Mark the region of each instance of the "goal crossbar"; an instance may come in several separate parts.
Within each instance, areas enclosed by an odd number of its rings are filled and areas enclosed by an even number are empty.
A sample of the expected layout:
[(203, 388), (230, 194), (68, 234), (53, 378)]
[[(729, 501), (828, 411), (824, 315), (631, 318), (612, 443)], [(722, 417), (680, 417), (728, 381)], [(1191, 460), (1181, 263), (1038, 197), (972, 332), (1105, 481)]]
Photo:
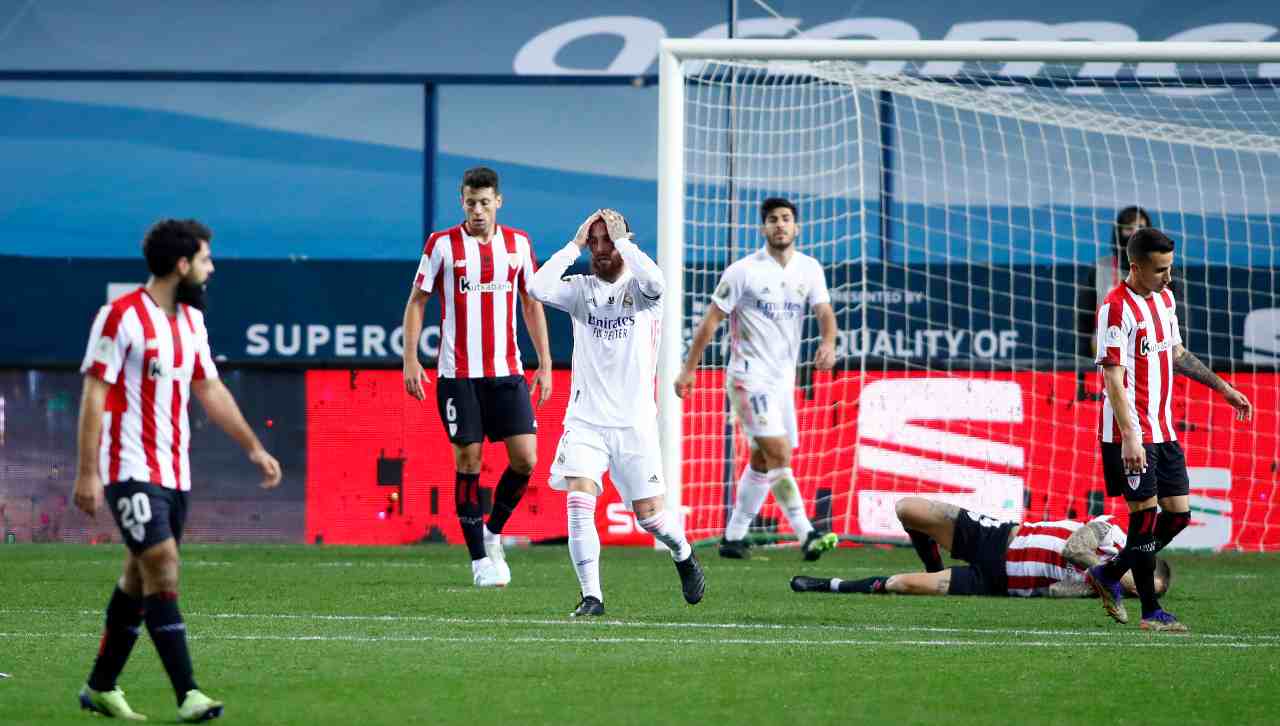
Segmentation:
[[(1179, 80), (1178, 63), (1188, 64), (1186, 77), (1192, 77), (1196, 64), (1259, 64), (1254, 68), (1240, 69), (1245, 83), (1255, 78), (1262, 85), (1280, 85), (1280, 43), (1250, 42), (947, 41), (811, 40), (810, 39), (663, 39), (659, 48), (658, 260), (666, 276), (662, 340), (658, 366), (660, 426), (664, 451), (664, 475), (669, 487), (668, 508), (679, 516), (682, 500), (683, 405), (674, 392), (674, 381), (680, 370), (683, 352), (685, 289), (685, 83), (697, 81), (684, 64), (689, 61), (723, 61), (758, 66), (766, 71), (805, 74), (819, 80), (829, 80), (822, 67), (823, 62), (925, 61), (1073, 64), (1100, 62), (1138, 64), (1135, 71), (1122, 76), (1156, 84)], [(1033, 109), (1019, 96), (995, 94), (995, 101), (981, 90), (959, 84), (941, 93), (934, 87), (928, 98), (955, 108), (1021, 120), (1046, 121), (1081, 131), (1238, 150), (1279, 153), (1280, 137), (1248, 129), (1214, 132), (1174, 122), (1141, 123), (1106, 110), (1075, 110), (1074, 116), (1055, 118), (1054, 107), (1043, 103)], [(852, 74), (863, 89), (911, 96), (931, 79), (926, 72), (864, 73), (846, 68), (831, 77), (847, 84)], [(1075, 68), (1044, 75), (1055, 79), (1075, 72)], [(993, 79), (1024, 79), (1024, 74), (994, 75)], [(802, 61), (810, 65), (793, 69), (787, 63)], [(1075, 78), (1083, 83), (1093, 80), (1084, 72)]]

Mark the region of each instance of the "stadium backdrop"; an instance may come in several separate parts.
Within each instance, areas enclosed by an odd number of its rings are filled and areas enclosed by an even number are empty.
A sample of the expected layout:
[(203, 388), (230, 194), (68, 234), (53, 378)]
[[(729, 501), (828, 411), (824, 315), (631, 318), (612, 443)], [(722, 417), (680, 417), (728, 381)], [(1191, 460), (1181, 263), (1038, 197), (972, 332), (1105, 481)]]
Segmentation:
[[(656, 206), (651, 47), (658, 37), (724, 33), (724, 7), (716, 2), (670, 7), (620, 0), (592, 5), (549, 0), (532, 15), (521, 2), (497, 2), (483, 10), (509, 19), (491, 28), (484, 54), (438, 28), (473, 23), (468, 6), (435, 2), (383, 24), (350, 22), (363, 14), (360, 4), (335, 5), (328, 25), (291, 23), (288, 2), (253, 20), (210, 8), (178, 47), (155, 41), (182, 11), (148, 0), (130, 14), (36, 6), (11, 24), (0, 57), (0, 267), (4, 426), (4, 527), (46, 536), (91, 537), (93, 525), (64, 514), (75, 378), (66, 374), (82, 354), (83, 330), (112, 285), (138, 282), (137, 240), (146, 221), (164, 214), (201, 216), (218, 229), (218, 272), (212, 294), (213, 344), (239, 383), (256, 392), (265, 378), (274, 385), (249, 407), (257, 424), (271, 421), (303, 488), (266, 504), (216, 468), (209, 473), (205, 536), (398, 543), (434, 536), (456, 539), (450, 508), (439, 503), (447, 467), (424, 468), (413, 452), (440, 445), (431, 409), (406, 417), (381, 411), (363, 396), (397, 404), (395, 329), (423, 230), (455, 222), (454, 185), (463, 168), (485, 162), (502, 170), (509, 202), (502, 219), (530, 230), (541, 258), (559, 246), (583, 211), (605, 203), (626, 210), (650, 253)], [(1075, 327), (1072, 285), (1084, 280), (1090, 251), (1110, 231), (1101, 223), (1064, 242), (1071, 263), (1029, 271), (1024, 259), (944, 273), (951, 279), (977, 274), (975, 294), (912, 277), (895, 264), (956, 245), (945, 237), (917, 244), (892, 228), (900, 245), (872, 251), (867, 277), (889, 302), (868, 307), (867, 333), (842, 339), (843, 350), (901, 361), (927, 357), (911, 319), (947, 319), (969, 342), (937, 347), (934, 357), (983, 369), (1042, 350), (1072, 350)], [(1280, 27), (1280, 8), (1260, 1), (1120, 7), (1094, 0), (1073, 3), (1071, 16), (1021, 3), (957, 2), (925, 9), (872, 1), (847, 18), (847, 2), (772, 2), (786, 18), (746, 17), (740, 27), (748, 35), (783, 35), (795, 24), (810, 35), (1047, 38), (1061, 22), (1097, 20), (1114, 39), (1270, 40)], [(1195, 329), (1213, 332), (1190, 340), (1197, 355), (1241, 368), (1276, 351), (1245, 349), (1243, 334), (1249, 316), (1279, 316), (1264, 306), (1276, 268), (1207, 257), (1220, 264), (1188, 272), (1184, 289)], [(1063, 437), (1089, 430), (1097, 398), (1065, 366), (1040, 358), (1041, 370), (1005, 375), (1028, 391), (1025, 405)], [(1053, 453), (1091, 448), (1072, 440), (1027, 441), (1029, 509), (1062, 463)], [(1262, 456), (1249, 471), (1232, 471), (1229, 501), (1238, 512), (1275, 492), (1277, 465)], [(563, 536), (563, 516), (548, 493), (536, 490), (514, 528), (532, 538)], [(1025, 295), (1030, 280), (1043, 287), (1031, 316), (1008, 319), (955, 313), (987, 308), (985, 296)], [(1189, 436), (1205, 435), (1209, 451), (1230, 452), (1232, 442), (1193, 404), (1182, 419)], [(1229, 541), (1249, 548), (1280, 549), (1280, 530), (1272, 521), (1260, 532), (1230, 530)], [(607, 506), (599, 509), (606, 541), (640, 541), (628, 518)], [(1011, 210), (1008, 216), (1050, 214), (1030, 229), (1057, 229), (1052, 214), (1106, 221), (1110, 210)], [(842, 517), (842, 482), (825, 481), (820, 468), (802, 474), (807, 486), (831, 489), (831, 517)], [(568, 321), (552, 313), (553, 356), (568, 362)], [(1277, 451), (1271, 411), (1256, 423), (1255, 451)], [(554, 446), (562, 400), (540, 413), (544, 447)], [(574, 85), (522, 82), (534, 74), (598, 74)], [(343, 432), (362, 454), (338, 460), (324, 438)], [(1267, 391), (1280, 384), (1269, 367), (1236, 379)], [(1175, 230), (1193, 247), (1204, 221), (1178, 215)], [(403, 495), (389, 512), (386, 479), (402, 476)], [(860, 269), (836, 267), (832, 283), (859, 283)], [(1086, 484), (1063, 507), (1093, 509)], [(190, 33), (209, 35), (206, 52), (193, 59)], [(210, 435), (207, 458), (227, 457), (225, 443)], [(233, 30), (241, 43), (224, 53), (216, 39)], [(404, 74), (436, 74), (434, 84), (405, 83)], [(348, 47), (377, 47), (377, 54), (345, 54)], [(60, 54), (45, 53), (50, 33), (59, 40)], [(281, 38), (292, 38), (294, 53), (278, 54)], [(1251, 235), (1248, 219), (1227, 237)], [(22, 441), (31, 442), (31, 457), (14, 452)], [(454, 78), (460, 67), (483, 77)], [(808, 405), (813, 415), (839, 407)], [(1031, 399), (1030, 390), (1061, 393)], [(306, 42), (312, 28), (325, 42)]]

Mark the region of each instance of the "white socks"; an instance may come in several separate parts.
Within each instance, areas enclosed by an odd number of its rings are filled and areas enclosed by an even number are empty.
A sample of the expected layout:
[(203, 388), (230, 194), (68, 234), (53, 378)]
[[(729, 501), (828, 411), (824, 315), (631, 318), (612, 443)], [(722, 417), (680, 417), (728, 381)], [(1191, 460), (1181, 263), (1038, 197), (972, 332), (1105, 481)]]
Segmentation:
[(791, 468), (787, 467), (770, 470), (765, 476), (778, 504), (782, 509), (798, 539), (803, 544), (813, 527), (806, 513), (805, 503), (802, 497)]
[(637, 518), (637, 522), (641, 528), (652, 535), (670, 550), (673, 560), (682, 562), (692, 554), (692, 548), (682, 534), (674, 532), (667, 527), (665, 512), (660, 511), (646, 519)]
[(570, 491), (567, 497), (568, 543), (570, 556), (580, 584), (580, 589), (583, 596), (592, 596), (603, 602), (599, 572), (599, 561), (601, 546), (595, 523), (596, 496), (584, 492)]
[(746, 536), (748, 528), (760, 510), (769, 491), (769, 481), (766, 474), (757, 472), (748, 465), (744, 470), (738, 484), (735, 504), (724, 537), (728, 540), (742, 540)]
[(505, 554), (502, 545), (502, 536), (491, 532), (486, 523), (483, 527), (483, 539), (487, 557), (492, 560), (505, 560)]

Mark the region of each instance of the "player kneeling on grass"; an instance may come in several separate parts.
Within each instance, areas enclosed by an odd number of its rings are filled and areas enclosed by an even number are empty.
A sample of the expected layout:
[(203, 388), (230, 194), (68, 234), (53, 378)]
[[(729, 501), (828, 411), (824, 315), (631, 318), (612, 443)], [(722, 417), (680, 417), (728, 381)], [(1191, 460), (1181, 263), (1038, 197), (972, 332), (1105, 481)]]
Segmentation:
[[(581, 587), (581, 600), (572, 617), (597, 616), (605, 612), (599, 574), (600, 539), (595, 527), (595, 509), (606, 468), (624, 501), (632, 508), (640, 526), (669, 548), (679, 574), (685, 601), (694, 605), (702, 599), (705, 586), (702, 569), (683, 533), (670, 525), (663, 510), (665, 487), (662, 476), (654, 385), (664, 285), (661, 270), (634, 242), (624, 217), (609, 209), (594, 211), (579, 228), (573, 240), (547, 260), (532, 278), (531, 295), (542, 303), (567, 312), (573, 321), (572, 389), (561, 438), (551, 470), (551, 487), (568, 491), (567, 504), (569, 551)], [(591, 256), (591, 275), (563, 275), (585, 247)]]
[[(946, 503), (910, 496), (897, 502), (897, 513), (927, 571), (849, 580), (795, 576), (790, 583), (795, 592), (888, 593), (923, 595), (978, 595), (1032, 597), (1086, 597), (1095, 594), (1085, 578), (1086, 569), (1115, 556), (1125, 545), (1125, 533), (1101, 517), (1085, 523), (1070, 520), (1022, 523), (1001, 521)], [(1168, 589), (1172, 576), (1167, 562), (1159, 560), (1155, 586), (1162, 595)], [(966, 566), (944, 569), (939, 546), (950, 551), (953, 557), (970, 563)], [(1132, 593), (1136, 591), (1133, 580), (1127, 576), (1122, 585)]]
[(165, 220), (151, 227), (142, 244), (151, 277), (145, 285), (101, 308), (94, 322), (81, 372), (85, 374), (78, 429), (78, 470), (73, 494), (76, 507), (93, 517), (105, 499), (127, 545), (123, 570), (107, 606), (104, 633), (87, 683), (79, 695), (81, 708), (110, 717), (145, 720), (131, 709), (116, 684), (144, 623), (176, 694), (179, 720), (191, 722), (219, 717), (224, 706), (198, 690), (187, 645), (186, 627), (178, 607), (179, 544), (187, 515), (187, 494), (191, 487), (187, 403), (193, 390), (210, 418), (240, 444), (263, 475), (264, 489), (277, 486), (282, 470), (246, 423), (232, 395), (218, 378), (202, 313), (204, 285), (214, 270), (209, 247), (212, 232), (195, 220)]

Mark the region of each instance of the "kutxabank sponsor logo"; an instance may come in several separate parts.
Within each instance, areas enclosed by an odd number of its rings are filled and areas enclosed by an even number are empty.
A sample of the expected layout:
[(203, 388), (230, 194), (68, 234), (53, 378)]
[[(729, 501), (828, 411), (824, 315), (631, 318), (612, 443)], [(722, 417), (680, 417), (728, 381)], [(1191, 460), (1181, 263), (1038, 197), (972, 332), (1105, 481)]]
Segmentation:
[(512, 289), (512, 283), (508, 281), (474, 282), (465, 276), (458, 277), (458, 289), (460, 293), (485, 293), (508, 292)]

